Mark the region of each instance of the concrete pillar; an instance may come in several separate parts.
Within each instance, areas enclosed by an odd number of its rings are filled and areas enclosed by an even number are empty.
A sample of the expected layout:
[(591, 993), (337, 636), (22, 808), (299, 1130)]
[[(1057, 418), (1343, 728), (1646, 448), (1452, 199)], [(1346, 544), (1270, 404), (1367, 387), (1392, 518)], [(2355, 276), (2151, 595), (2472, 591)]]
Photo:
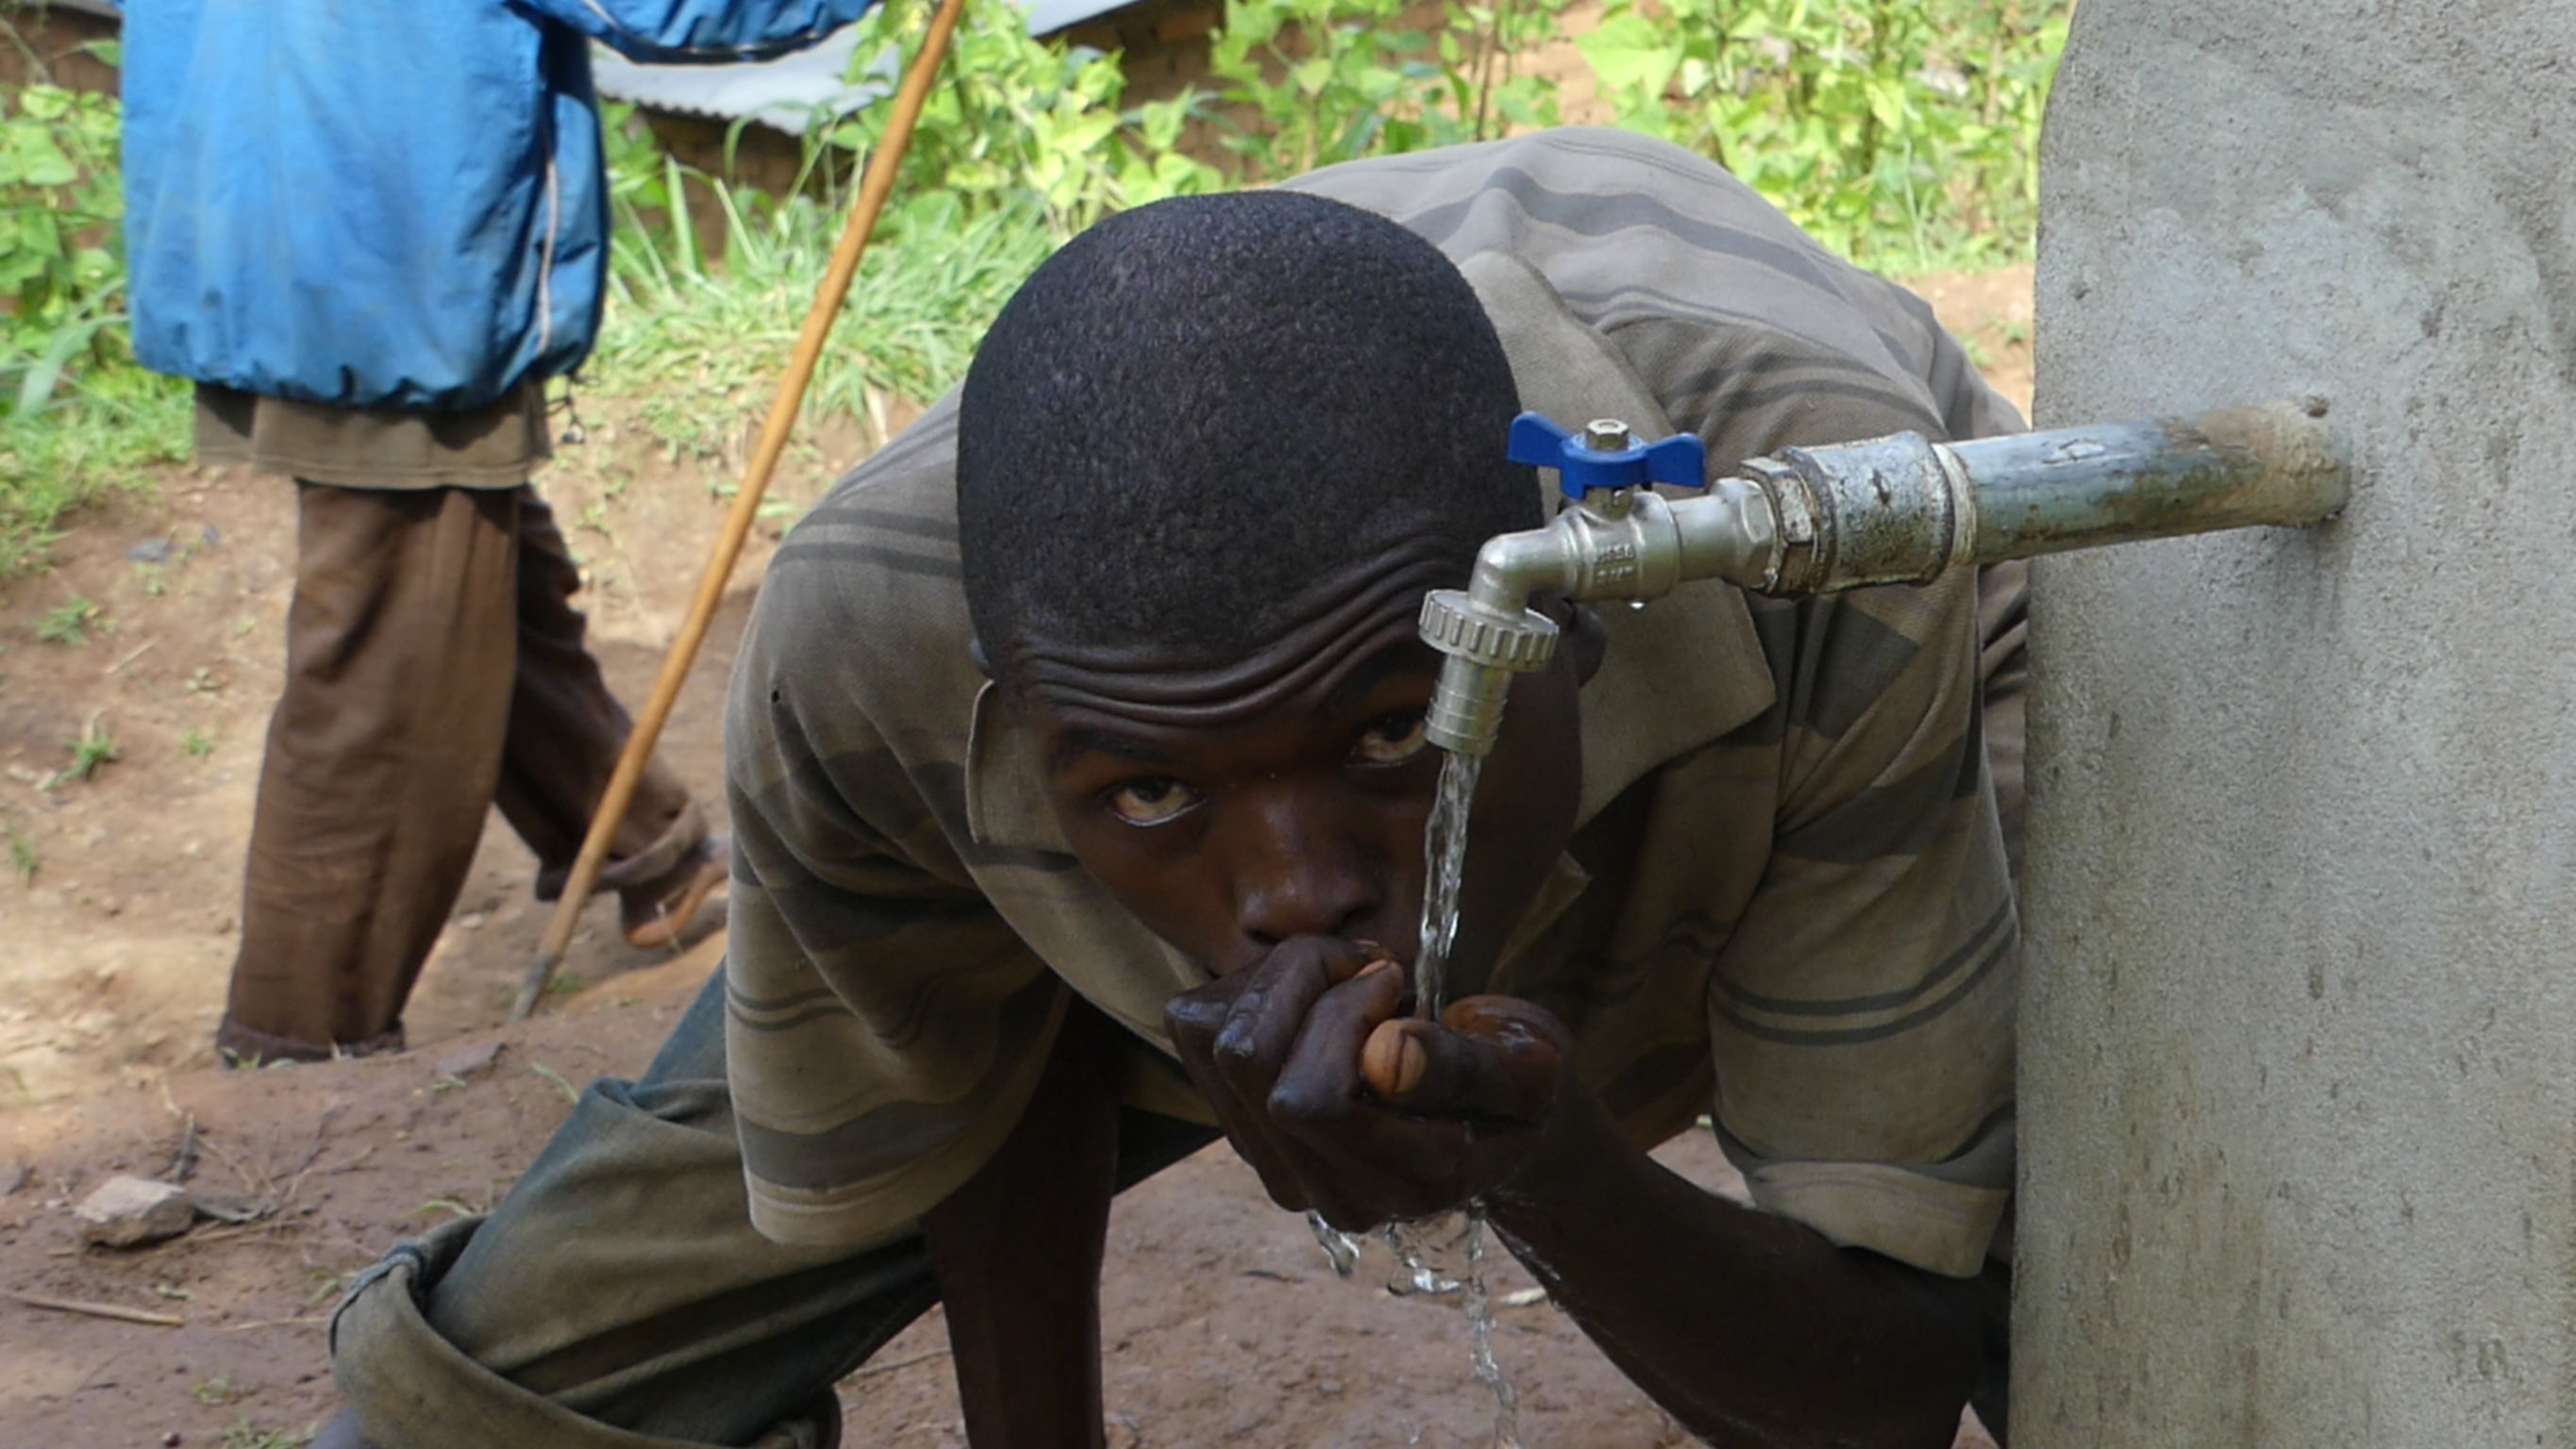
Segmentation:
[(2260, 532), (2117, 548), (2043, 563), (2036, 601), (2015, 1430), (2023, 1449), (2576, 1445), (2576, 5), (2535, 0), (2081, 0), (2043, 141), (2037, 415), (2050, 426), (2313, 393), (2327, 398), (2358, 470), (2347, 519), (2312, 533)]

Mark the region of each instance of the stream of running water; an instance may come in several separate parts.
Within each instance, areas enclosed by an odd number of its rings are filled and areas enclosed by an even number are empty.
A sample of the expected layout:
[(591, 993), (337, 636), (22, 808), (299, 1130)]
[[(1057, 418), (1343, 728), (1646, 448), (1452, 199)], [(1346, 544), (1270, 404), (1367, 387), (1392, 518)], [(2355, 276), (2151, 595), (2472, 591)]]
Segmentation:
[(1451, 752), (1443, 763), (1434, 806), (1425, 831), (1426, 874), (1414, 978), (1419, 1018), (1436, 1021), (1447, 1004), (1447, 960), (1458, 926), (1459, 902), (1468, 837), (1468, 821), (1483, 762), (1482, 756)]
[[(1483, 762), (1481, 756), (1453, 753), (1445, 759), (1425, 838), (1426, 866), (1425, 892), (1414, 978), (1418, 1017), (1436, 1021), (1447, 1002), (1447, 958), (1457, 930), (1469, 815)], [(1502, 1371), (1493, 1351), (1491, 1303), (1484, 1276), (1487, 1226), (1482, 1202), (1470, 1202), (1465, 1208), (1465, 1264), (1459, 1278), (1448, 1278), (1428, 1260), (1428, 1224), (1389, 1223), (1378, 1234), (1395, 1259), (1402, 1275), (1391, 1291), (1425, 1294), (1459, 1292), (1471, 1339), (1470, 1368), (1496, 1399), (1492, 1449), (1519, 1449), (1516, 1392)], [(1351, 1277), (1364, 1239), (1332, 1228), (1319, 1214), (1308, 1213), (1309, 1225), (1338, 1275)]]

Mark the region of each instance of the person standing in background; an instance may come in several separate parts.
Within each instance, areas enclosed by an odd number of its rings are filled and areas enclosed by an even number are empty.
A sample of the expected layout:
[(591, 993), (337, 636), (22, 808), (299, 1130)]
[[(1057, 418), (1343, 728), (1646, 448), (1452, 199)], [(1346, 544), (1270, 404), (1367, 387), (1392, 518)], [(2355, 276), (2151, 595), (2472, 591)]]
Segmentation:
[[(143, 364), (197, 383), (198, 455), (295, 479), (299, 538), (284, 687), (270, 722), (246, 869), (241, 939), (217, 1044), (231, 1059), (273, 1061), (400, 1050), (405, 1001), (464, 883), (488, 807), (496, 804), (539, 859), (538, 898), (558, 897), (630, 726), (585, 646), (577, 564), (529, 475), (549, 454), (542, 387), (584, 361), (598, 331), (608, 250), (607, 192), (587, 48), (595, 40), (641, 61), (739, 61), (808, 46), (858, 17), (869, 0), (460, 0), (417, 6), (321, 0), (134, 0), (125, 8), (124, 167), (134, 347)], [(727, 879), (729, 851), (671, 771), (648, 766), (599, 885), (618, 894), (626, 940), (642, 949), (674, 942)]]

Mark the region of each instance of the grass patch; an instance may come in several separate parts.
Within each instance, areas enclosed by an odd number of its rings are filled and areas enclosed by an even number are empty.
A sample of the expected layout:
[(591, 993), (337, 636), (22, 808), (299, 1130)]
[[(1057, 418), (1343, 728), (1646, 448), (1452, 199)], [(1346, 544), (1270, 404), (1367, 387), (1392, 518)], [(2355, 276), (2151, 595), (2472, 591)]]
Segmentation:
[(79, 646), (87, 643), (87, 628), (100, 614), (99, 606), (87, 598), (76, 595), (44, 612), (36, 626), (37, 637), (43, 642), (67, 646)]
[(0, 581), (28, 573), (43, 563), (48, 549), (62, 536), (63, 519), (74, 510), (120, 495), (149, 496), (153, 487), (146, 471), (154, 465), (185, 461), (192, 442), (192, 406), (188, 384), (125, 363), (94, 366), (38, 408), (0, 413)]
[[(122, 115), (115, 97), (69, 91), (41, 80), (0, 96), (0, 293), (0, 582), (39, 566), (68, 512), (110, 494), (144, 487), (143, 468), (185, 456), (190, 439), (189, 390), (185, 383), (146, 372), (132, 360), (125, 321), (125, 265), (121, 250), (122, 197), (117, 148)], [(99, 56), (114, 63), (112, 45)]]
[(40, 867), (41, 859), (36, 842), (21, 826), (14, 816), (0, 816), (0, 832), (5, 832), (11, 871), (23, 886), (31, 886)]
[[(599, 392), (636, 399), (639, 422), (676, 452), (711, 457), (762, 414), (815, 295), (842, 218), (808, 195), (775, 199), (716, 183), (728, 243), (720, 264), (675, 238), (686, 228), (685, 211), (666, 234), (631, 224), (618, 232), (608, 315), (587, 379)], [(824, 350), (804, 404), (804, 417), (870, 418), (870, 398), (935, 398), (960, 379), (990, 316), (1054, 246), (1035, 218), (1000, 209), (970, 216), (951, 197), (916, 197), (885, 217)]]
[(217, 1449), (299, 1449), (310, 1444), (314, 1436), (310, 1430), (298, 1431), (260, 1427), (244, 1417), (225, 1429), (217, 1442)]
[(54, 776), (52, 784), (92, 780), (101, 766), (120, 759), (120, 752), (111, 733), (99, 716), (92, 716), (81, 735), (64, 742), (71, 755), (69, 763)]

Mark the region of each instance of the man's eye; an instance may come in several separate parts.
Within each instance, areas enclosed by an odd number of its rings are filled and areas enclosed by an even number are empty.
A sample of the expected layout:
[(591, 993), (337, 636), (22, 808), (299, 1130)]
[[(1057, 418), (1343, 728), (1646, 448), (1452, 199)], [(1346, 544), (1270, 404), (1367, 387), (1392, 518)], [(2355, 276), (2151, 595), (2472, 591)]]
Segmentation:
[(1415, 757), (1426, 747), (1426, 712), (1417, 710), (1389, 714), (1371, 722), (1363, 731), (1352, 751), (1352, 758), (1360, 763), (1382, 765), (1402, 763)]
[(1198, 792), (1180, 781), (1167, 777), (1150, 777), (1127, 782), (1111, 790), (1106, 797), (1110, 810), (1127, 823), (1142, 826), (1158, 825), (1176, 818), (1195, 806), (1202, 798)]

